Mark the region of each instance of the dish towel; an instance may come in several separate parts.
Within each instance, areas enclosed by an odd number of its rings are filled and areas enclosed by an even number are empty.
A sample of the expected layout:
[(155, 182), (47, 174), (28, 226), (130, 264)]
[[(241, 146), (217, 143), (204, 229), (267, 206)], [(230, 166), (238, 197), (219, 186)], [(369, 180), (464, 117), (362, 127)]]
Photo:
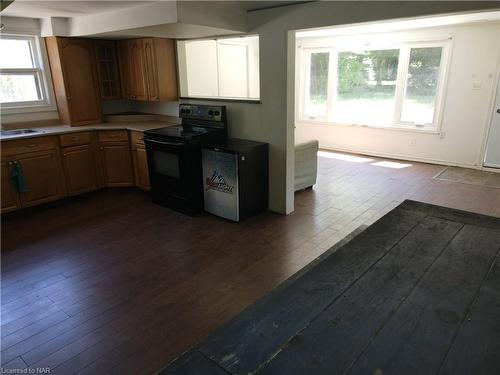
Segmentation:
[(24, 175), (21, 166), (17, 163), (15, 163), (13, 169), (12, 167), (11, 175), (11, 179), (19, 193), (25, 193), (28, 191)]

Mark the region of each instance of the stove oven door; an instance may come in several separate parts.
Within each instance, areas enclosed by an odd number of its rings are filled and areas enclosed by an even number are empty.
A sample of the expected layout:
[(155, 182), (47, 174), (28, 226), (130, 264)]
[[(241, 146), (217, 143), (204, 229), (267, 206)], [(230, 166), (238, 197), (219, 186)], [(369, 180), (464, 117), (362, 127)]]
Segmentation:
[(198, 197), (199, 193), (192, 171), (196, 166), (192, 165), (193, 151), (191, 145), (184, 143), (183, 141), (156, 139), (145, 137), (145, 141), (151, 186), (151, 191), (154, 202), (189, 214), (199, 212), (201, 204)]

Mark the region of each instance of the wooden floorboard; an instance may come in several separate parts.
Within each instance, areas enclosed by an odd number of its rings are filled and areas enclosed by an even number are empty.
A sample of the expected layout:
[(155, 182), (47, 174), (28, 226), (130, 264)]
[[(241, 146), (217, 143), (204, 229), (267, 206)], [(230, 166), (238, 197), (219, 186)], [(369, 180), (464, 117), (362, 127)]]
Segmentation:
[[(335, 154), (319, 157), (318, 182), (314, 189), (296, 193), (295, 214), (285, 217), (268, 212), (237, 225), (206, 214), (191, 218), (152, 204), (148, 196), (139, 192), (117, 190), (84, 196), (76, 199), (2, 217), (1, 312), (2, 335), (1, 340), (1, 364), (8, 367), (49, 364), (57, 373), (116, 374), (151, 374), (187, 349), (308, 264), (361, 225), (370, 225), (407, 198), (492, 216), (500, 217), (500, 189), (431, 179), (444, 167), (418, 163), (399, 169), (384, 168), (374, 165), (380, 159), (362, 157), (363, 162), (343, 160)], [(435, 217), (459, 222), (462, 216), (446, 217), (434, 212)], [(496, 225), (485, 217), (482, 226)]]
[[(402, 210), (387, 215), (339, 250), (336, 257), (327, 259), (316, 266), (313, 272), (309, 272), (299, 279), (292, 281), (292, 285), (286, 284), (259, 302), (254, 309), (247, 310), (232, 323), (225, 325), (222, 329), (217, 331), (201, 346), (200, 351), (229, 371), (236, 373), (248, 373), (256, 370), (267, 360), (270, 352), (275, 352), (334, 300), (348, 288), (372, 266), (376, 261), (382, 257), (425, 217)], [(300, 287), (294, 287), (295, 282), (300, 283)], [(324, 293), (315, 293), (318, 289)]]
[(481, 373), (500, 374), (500, 362), (498, 358), (500, 351), (500, 282), (500, 259), (498, 255), (494, 264), (485, 281), (479, 291), (477, 299), (474, 303), (461, 326), (457, 336), (447, 355), (446, 359), (439, 372), (440, 374), (455, 375), (465, 375), (475, 373)]
[(369, 341), (387, 321), (425, 274), (450, 241), (461, 228), (461, 224), (433, 218), (426, 218), (397, 244), (393, 249), (370, 269), (360, 280), (316, 317), (303, 331), (293, 337), (286, 347), (282, 349), (266, 368), (261, 372), (265, 374), (302, 374), (306, 373), (323, 374), (343, 374), (361, 353)]
[[(379, 369), (389, 373), (421, 374), (426, 373), (437, 373), (461, 325), (466, 319), (472, 303), (499, 250), (500, 244), (500, 230), (495, 231), (485, 228), (466, 225), (451, 242), (440, 257), (433, 265), (430, 270), (373, 340), (365, 351), (356, 361), (350, 369), (350, 373), (371, 373)], [(490, 332), (482, 332), (487, 336)]]

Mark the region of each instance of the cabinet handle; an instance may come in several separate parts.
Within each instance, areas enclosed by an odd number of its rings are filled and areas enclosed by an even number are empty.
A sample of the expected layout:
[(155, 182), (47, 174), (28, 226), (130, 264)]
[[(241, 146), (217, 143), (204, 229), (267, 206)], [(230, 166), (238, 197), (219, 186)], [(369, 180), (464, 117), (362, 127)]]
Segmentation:
[(70, 98), (68, 95), (67, 100), (71, 100), (71, 96)]
[(73, 141), (78, 141), (79, 138), (78, 137), (74, 137), (70, 139)]
[(36, 144), (31, 144), (27, 145), (28, 148), (32, 148), (36, 147)]

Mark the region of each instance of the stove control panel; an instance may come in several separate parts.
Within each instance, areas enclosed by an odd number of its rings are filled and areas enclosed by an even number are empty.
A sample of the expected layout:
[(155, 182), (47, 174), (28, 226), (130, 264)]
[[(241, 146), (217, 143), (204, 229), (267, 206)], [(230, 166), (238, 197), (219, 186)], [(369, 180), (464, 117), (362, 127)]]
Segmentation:
[(187, 118), (203, 120), (214, 121), (220, 122), (224, 120), (225, 114), (225, 107), (223, 106), (192, 105), (190, 104), (180, 104), (179, 111), (179, 116), (182, 118)]

